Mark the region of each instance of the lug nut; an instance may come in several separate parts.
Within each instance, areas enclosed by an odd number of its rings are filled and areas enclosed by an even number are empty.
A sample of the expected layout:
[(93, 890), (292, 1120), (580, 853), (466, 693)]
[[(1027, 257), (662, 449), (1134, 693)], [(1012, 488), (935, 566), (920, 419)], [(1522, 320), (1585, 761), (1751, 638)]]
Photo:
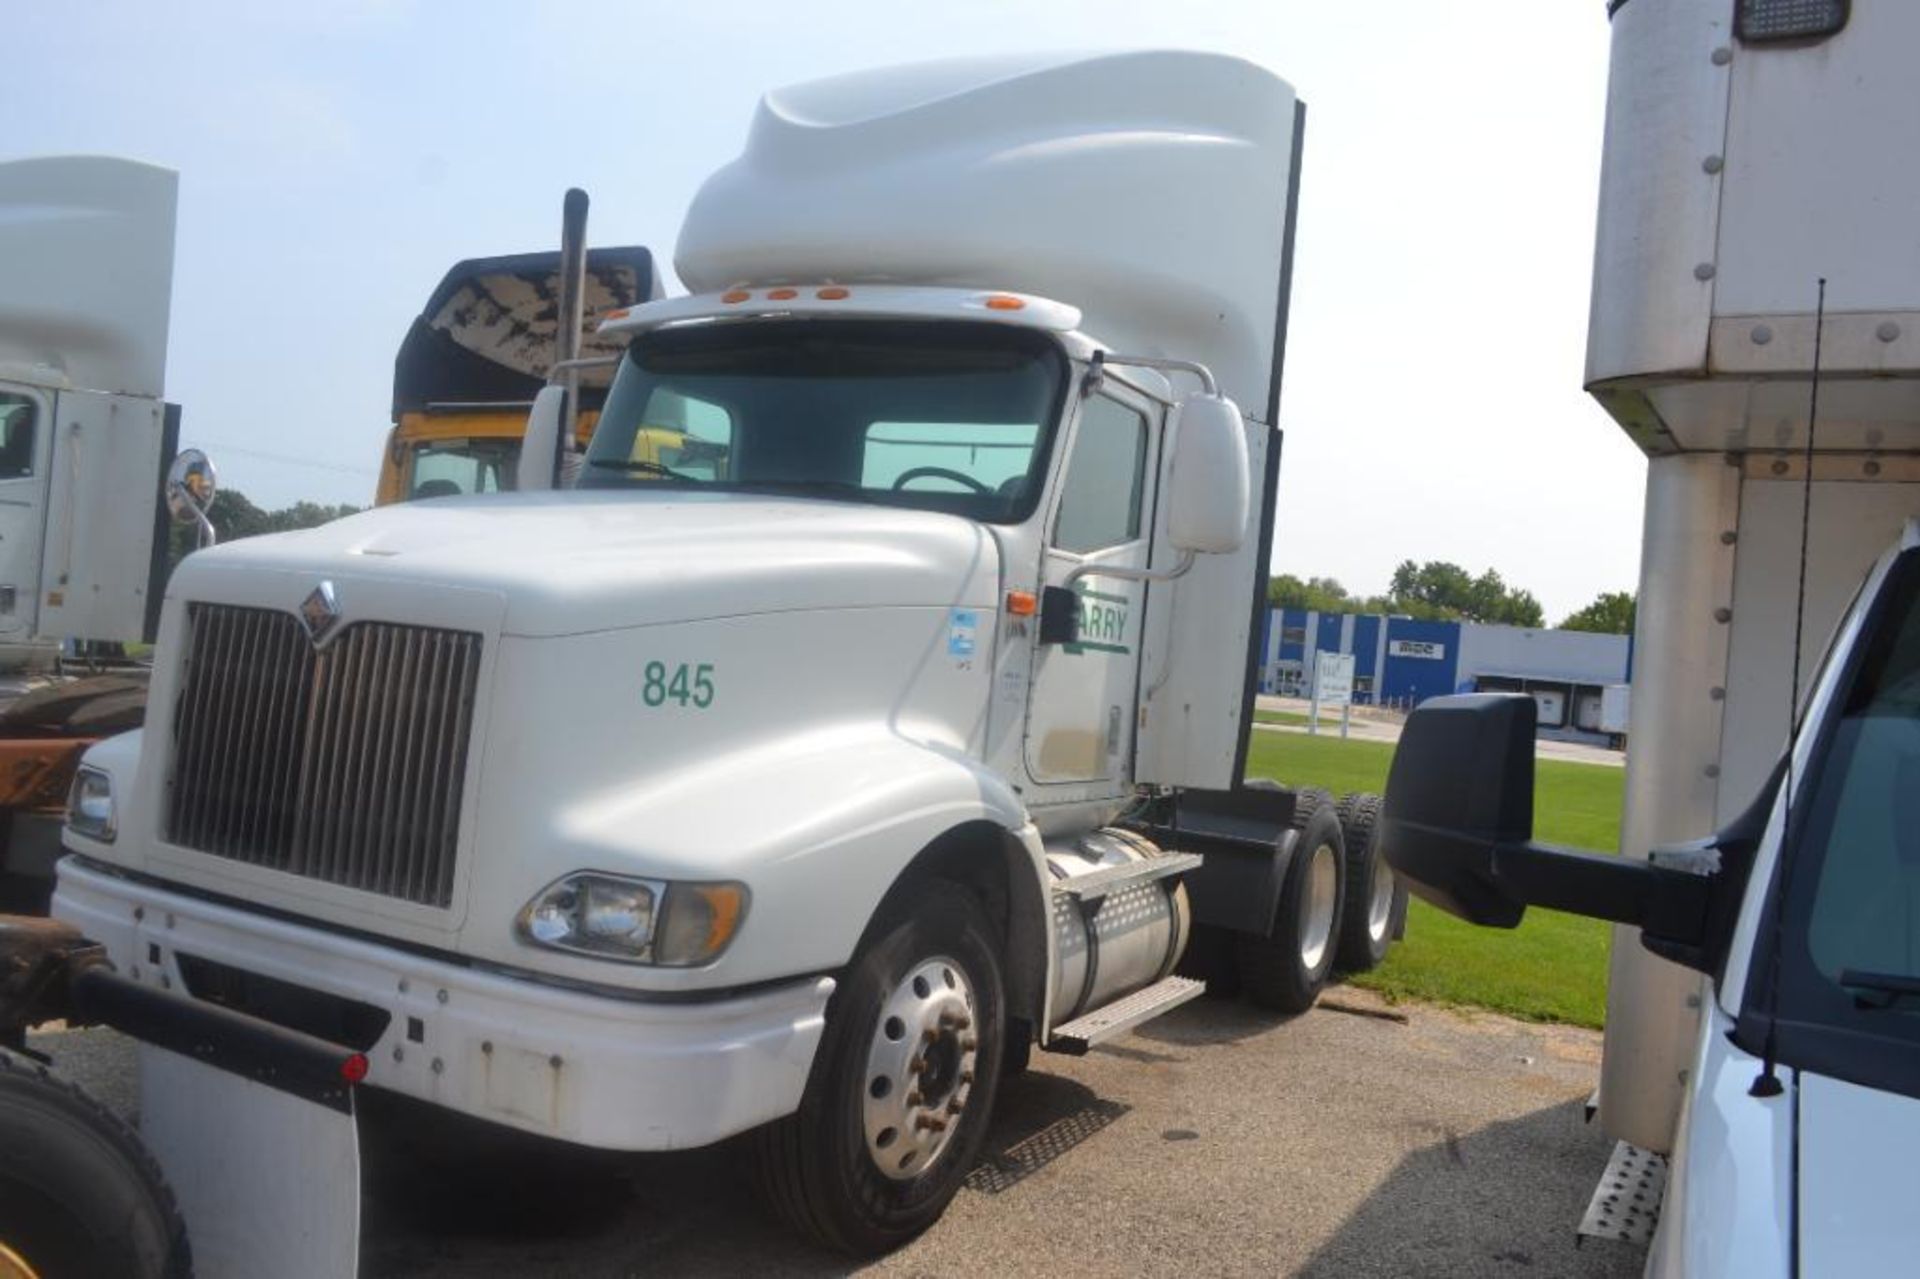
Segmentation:
[(961, 1086), (969, 1085), (973, 1082), (974, 1076), (972, 1071), (964, 1071), (960, 1074), (958, 1082)]
[(923, 1104), (923, 1097), (921, 1093), (917, 1091), (910, 1091), (905, 1098), (905, 1104), (910, 1107)]
[(938, 1035), (935, 1030), (931, 1028), (923, 1029), (922, 1042), (929, 1045), (937, 1041)]
[(962, 1113), (963, 1109), (963, 1104), (957, 1099), (950, 1101), (946, 1109), (948, 1114), (953, 1115), (958, 1115)]
[(918, 1074), (922, 1073), (925, 1067), (925, 1061), (923, 1057), (917, 1056), (909, 1060), (908, 1067), (908, 1074)]
[(976, 1038), (971, 1036), (961, 1042), (961, 1047), (964, 1051), (971, 1052), (976, 1050), (978, 1042)]

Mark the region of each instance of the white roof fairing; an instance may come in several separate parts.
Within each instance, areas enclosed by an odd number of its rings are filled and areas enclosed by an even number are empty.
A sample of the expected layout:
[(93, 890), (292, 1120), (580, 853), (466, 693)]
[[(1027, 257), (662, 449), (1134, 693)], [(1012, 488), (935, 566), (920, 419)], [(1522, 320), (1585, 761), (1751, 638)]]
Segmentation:
[(1251, 62), (1216, 54), (1155, 51), (1091, 56), (960, 60), (882, 69), (776, 90), (763, 97), (742, 155), (708, 179), (690, 208), (676, 251), (677, 273), (696, 294), (746, 285), (882, 282), (1018, 291), (1056, 300), (1082, 310), (1085, 331), (1117, 350), (1202, 360), (1250, 417), (1268, 417), (1297, 105), (1289, 85)]
[(128, 160), (100, 157), (50, 157), (0, 163), (0, 362), (24, 373), (35, 369), (75, 387), (159, 398), (164, 393), (178, 180), (173, 171)]

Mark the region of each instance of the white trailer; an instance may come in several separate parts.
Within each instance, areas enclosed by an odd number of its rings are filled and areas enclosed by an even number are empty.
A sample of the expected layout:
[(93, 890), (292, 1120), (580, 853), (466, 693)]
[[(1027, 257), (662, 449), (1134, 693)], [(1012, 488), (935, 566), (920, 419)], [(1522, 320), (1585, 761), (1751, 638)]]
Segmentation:
[[(1377, 848), (1375, 799), (1242, 786), (1278, 464), (1277, 421), (1302, 112), (1291, 87), (1227, 56), (1142, 53), (940, 64), (849, 76), (768, 94), (743, 152), (694, 199), (675, 262), (691, 292), (603, 317), (622, 354), (587, 453), (556, 466), (566, 396), (552, 386), (535, 401), (516, 493), (423, 501), (189, 556), (167, 588), (148, 730), (96, 746), (81, 774), (97, 802), (70, 824), (54, 913), (97, 942), (122, 977), (312, 1031), (363, 1055), (369, 1085), (492, 1122), (587, 1146), (639, 1150), (693, 1147), (748, 1132), (764, 1187), (797, 1227), (855, 1254), (895, 1247), (938, 1217), (980, 1147), (998, 1082), (1032, 1047), (1077, 1053), (1201, 992), (1180, 968), (1190, 935), (1267, 1007), (1304, 1011), (1334, 966), (1378, 963), (1406, 905)], [(663, 429), (686, 441), (671, 460), (646, 450)]]
[[(1599, 1120), (1627, 1144), (1673, 1156), (1672, 1184), (1649, 1272), (1700, 1275), (1888, 1273), (1906, 1268), (1919, 1236), (1904, 1188), (1920, 1125), (1920, 871), (1920, 726), (1911, 692), (1920, 471), (1920, 147), (1920, 85), (1909, 65), (1920, 44), (1920, 6), (1827, 0), (1617, 0), (1587, 370), (1588, 388), (1649, 456), (1621, 859), (1585, 859), (1530, 846), (1530, 762), (1501, 746), (1514, 708), (1467, 700), (1424, 709), (1407, 728), (1387, 801), (1390, 858), (1422, 894), (1476, 921), (1512, 926), (1528, 902), (1616, 920)], [(1487, 736), (1480, 767), (1446, 761), (1445, 740), (1472, 722)], [(1484, 781), (1477, 818), (1435, 788)]]

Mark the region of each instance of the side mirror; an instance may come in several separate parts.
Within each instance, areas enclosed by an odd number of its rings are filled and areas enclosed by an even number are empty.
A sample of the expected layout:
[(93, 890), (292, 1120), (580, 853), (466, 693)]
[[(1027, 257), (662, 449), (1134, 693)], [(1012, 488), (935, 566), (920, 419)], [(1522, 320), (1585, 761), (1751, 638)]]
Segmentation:
[(187, 449), (179, 453), (170, 465), (164, 487), (164, 495), (171, 518), (178, 524), (199, 526), (199, 545), (204, 548), (214, 544), (217, 535), (208, 515), (217, 490), (216, 470), (209, 457), (199, 449)]
[(1217, 395), (1195, 394), (1184, 397), (1175, 408), (1172, 421), (1172, 461), (1169, 476), (1168, 511), (1168, 539), (1177, 551), (1224, 554), (1238, 550), (1245, 539), (1250, 502), (1250, 484), (1245, 429), (1239, 409), (1231, 400)]
[(1389, 864), (1407, 881), (1412, 892), (1448, 912), (1475, 924), (1512, 929), (1532, 904), (1641, 927), (1650, 947), (1697, 948), (1708, 934), (1713, 868), (1702, 860), (1674, 859), (1683, 869), (1632, 858), (1589, 853), (1532, 843), (1536, 704), (1525, 694), (1477, 694), (1434, 698), (1422, 704), (1406, 722), (1390, 771), (1381, 820), (1382, 847)]
[(549, 384), (538, 392), (529, 413), (517, 464), (516, 489), (523, 491), (541, 491), (555, 488), (555, 476), (558, 453), (564, 423), (567, 395), (565, 387)]

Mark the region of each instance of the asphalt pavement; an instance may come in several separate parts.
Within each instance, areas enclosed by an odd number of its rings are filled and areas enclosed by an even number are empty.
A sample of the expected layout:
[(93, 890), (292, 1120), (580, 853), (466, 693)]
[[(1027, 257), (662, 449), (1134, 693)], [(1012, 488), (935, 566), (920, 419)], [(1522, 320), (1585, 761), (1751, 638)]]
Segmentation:
[[(638, 1275), (1004, 1275), (1625, 1276), (1639, 1274), (1644, 1255), (1622, 1244), (1595, 1240), (1576, 1250), (1574, 1229), (1611, 1146), (1582, 1114), (1597, 1077), (1599, 1035), (1417, 1005), (1388, 1006), (1366, 993), (1340, 988), (1306, 1016), (1278, 1020), (1232, 1000), (1201, 999), (1081, 1059), (1036, 1054), (1034, 1068), (1006, 1083), (985, 1154), (941, 1223), (911, 1246), (863, 1268), (799, 1242), (760, 1211), (729, 1148), (662, 1156), (591, 1156), (554, 1148), (501, 1150), (442, 1175), (422, 1172), (401, 1150), (415, 1138), (368, 1139), (363, 1275), (447, 1279), (500, 1274), (606, 1277)], [(124, 1111), (137, 1105), (130, 1048), (114, 1033), (88, 1029), (35, 1036), (61, 1069)]]

